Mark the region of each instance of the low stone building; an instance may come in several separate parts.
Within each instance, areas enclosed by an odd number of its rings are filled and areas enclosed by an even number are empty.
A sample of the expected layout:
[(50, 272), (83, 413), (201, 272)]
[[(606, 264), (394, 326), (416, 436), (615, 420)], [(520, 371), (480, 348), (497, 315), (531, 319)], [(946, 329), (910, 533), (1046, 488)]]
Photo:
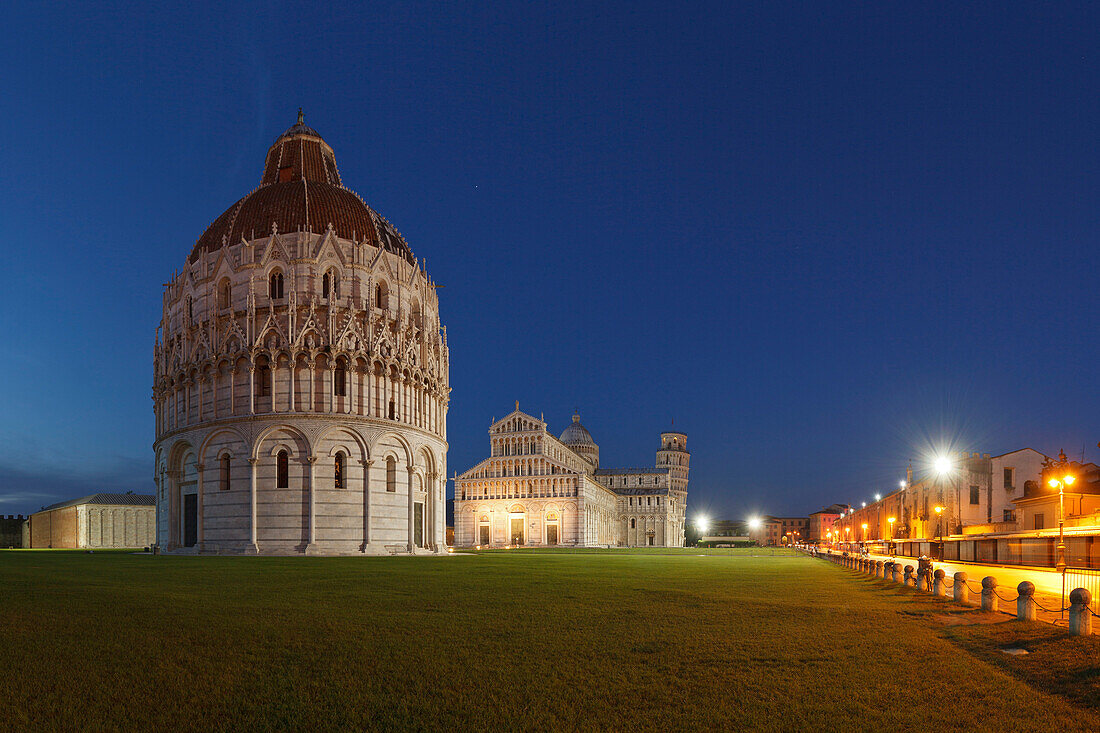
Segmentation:
[(30, 516), (30, 548), (94, 549), (99, 548), (140, 548), (153, 544), (155, 535), (155, 496), (130, 493), (121, 494), (100, 493), (49, 506)]

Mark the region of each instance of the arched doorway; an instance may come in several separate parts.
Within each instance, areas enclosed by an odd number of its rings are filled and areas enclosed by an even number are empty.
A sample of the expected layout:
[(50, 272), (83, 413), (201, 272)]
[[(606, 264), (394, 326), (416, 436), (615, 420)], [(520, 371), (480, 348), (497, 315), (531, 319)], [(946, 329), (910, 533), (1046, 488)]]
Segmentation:
[(510, 509), (508, 526), (509, 536), (509, 545), (516, 546), (521, 546), (526, 544), (526, 514), (523, 506), (517, 504)]
[(478, 531), (478, 538), (477, 545), (481, 547), (488, 547), (491, 543), (491, 525), (489, 516), (486, 514), (482, 514), (479, 520)]
[(558, 511), (551, 510), (546, 513), (545, 522), (545, 544), (549, 546), (556, 545), (560, 542), (560, 521)]

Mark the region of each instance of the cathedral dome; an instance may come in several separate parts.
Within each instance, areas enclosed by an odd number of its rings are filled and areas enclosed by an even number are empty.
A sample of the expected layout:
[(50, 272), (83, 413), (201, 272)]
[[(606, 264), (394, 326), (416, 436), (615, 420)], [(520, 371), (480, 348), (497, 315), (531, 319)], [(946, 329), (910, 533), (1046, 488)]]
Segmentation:
[(574, 414), (572, 418), (572, 423), (561, 434), (560, 439), (564, 444), (571, 447), (588, 446), (595, 446), (595, 443), (590, 433), (579, 421), (579, 414)]
[(330, 225), (337, 237), (383, 248), (414, 264), (415, 258), (409, 246), (393, 226), (369, 207), (355, 192), (343, 187), (332, 148), (311, 128), (305, 125), (300, 110), (298, 121), (275, 140), (268, 152), (260, 185), (234, 204), (213, 222), (200, 237), (189, 258), (193, 263), (202, 251), (215, 252), (225, 244), (234, 244), (270, 235), (274, 227), (281, 233), (304, 231), (324, 233)]

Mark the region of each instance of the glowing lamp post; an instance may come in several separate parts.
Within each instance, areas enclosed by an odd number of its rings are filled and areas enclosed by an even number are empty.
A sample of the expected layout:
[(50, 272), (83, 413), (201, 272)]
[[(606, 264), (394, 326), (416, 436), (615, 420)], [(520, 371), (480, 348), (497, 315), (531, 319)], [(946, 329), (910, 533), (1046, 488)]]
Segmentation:
[(894, 538), (894, 524), (896, 520), (896, 517), (889, 517), (887, 520), (890, 526), (890, 538), (892, 542)]
[[(758, 532), (762, 525), (761, 519), (755, 517), (749, 519), (748, 524), (750, 531), (750, 537), (754, 533)], [(760, 539), (757, 539), (758, 544)]]
[(862, 526), (863, 534), (863, 542), (865, 543), (867, 539), (867, 535), (868, 525), (867, 523), (864, 523), (860, 526)]
[(1064, 533), (1064, 491), (1065, 487), (1073, 484), (1075, 480), (1074, 476), (1067, 473), (1061, 479), (1055, 478), (1049, 479), (1048, 484), (1053, 488), (1057, 488), (1059, 493), (1059, 540), (1057, 548), (1058, 553), (1056, 565), (1056, 570), (1064, 575), (1066, 567), (1065, 556)]
[(943, 559), (942, 545), (941, 516), (945, 507), (938, 505), (933, 508), (937, 518), (937, 545), (940, 545), (940, 557), (938, 558), (941, 562)]

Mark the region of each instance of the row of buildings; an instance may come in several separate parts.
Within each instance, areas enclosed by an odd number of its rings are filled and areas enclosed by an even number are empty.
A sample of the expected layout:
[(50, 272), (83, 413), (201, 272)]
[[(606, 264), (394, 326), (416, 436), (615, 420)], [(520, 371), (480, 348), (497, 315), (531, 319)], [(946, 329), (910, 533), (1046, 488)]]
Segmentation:
[(1056, 560), (1060, 520), (1064, 527), (1066, 563), (1076, 567), (1100, 567), (1100, 465), (1068, 460), (1063, 453), (1055, 460), (1034, 449), (1026, 448), (999, 455), (965, 452), (939, 458), (926, 476), (914, 479), (912, 468), (897, 489), (858, 506), (836, 504), (811, 514), (807, 542), (849, 548), (868, 546), (903, 556), (927, 555), (938, 559), (1053, 566)]

